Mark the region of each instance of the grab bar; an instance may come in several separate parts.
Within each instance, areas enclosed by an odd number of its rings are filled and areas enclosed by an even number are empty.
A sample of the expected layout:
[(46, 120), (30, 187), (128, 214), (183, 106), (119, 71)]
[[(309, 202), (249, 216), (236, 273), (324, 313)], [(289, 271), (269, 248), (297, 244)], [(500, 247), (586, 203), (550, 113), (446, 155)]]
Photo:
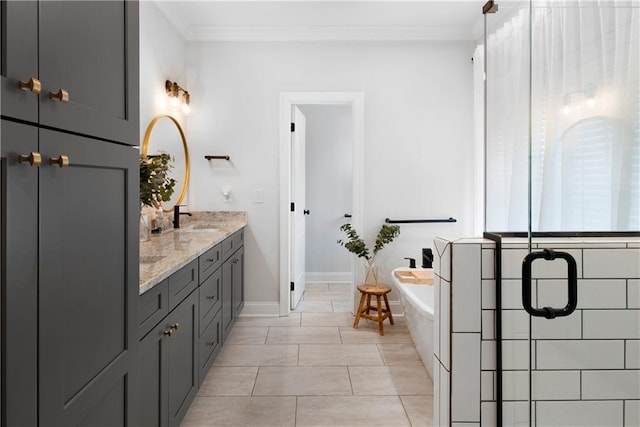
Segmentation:
[[(543, 251), (530, 253), (524, 258), (522, 268), (522, 297), (524, 309), (532, 316), (539, 317), (544, 317), (548, 319), (552, 319), (559, 317), (567, 316), (574, 312), (577, 306), (577, 271), (576, 262), (572, 255), (565, 252), (557, 252), (550, 249), (543, 249)], [(531, 302), (531, 266), (534, 260), (541, 258), (548, 260), (563, 259), (567, 262), (568, 274), (568, 302), (566, 306), (562, 308), (543, 307), (542, 309), (533, 308)]]
[(447, 219), (429, 219), (407, 220), (392, 220), (388, 218), (385, 219), (385, 223), (393, 224), (404, 223), (445, 223), (456, 222), (458, 221), (454, 218), (451, 217)]

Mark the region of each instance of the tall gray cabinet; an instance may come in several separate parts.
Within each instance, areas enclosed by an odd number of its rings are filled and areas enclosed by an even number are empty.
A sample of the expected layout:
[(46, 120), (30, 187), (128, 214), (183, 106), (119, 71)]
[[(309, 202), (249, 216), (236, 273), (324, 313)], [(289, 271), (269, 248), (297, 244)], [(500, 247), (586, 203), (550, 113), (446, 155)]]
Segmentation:
[(138, 285), (138, 150), (130, 146), (138, 145), (138, 2), (129, 1), (40, 1), (1, 1), (0, 6), (1, 64), (1, 104), (0, 151), (1, 201), (0, 218), (2, 371), (1, 425), (112, 426), (138, 425), (137, 313)]

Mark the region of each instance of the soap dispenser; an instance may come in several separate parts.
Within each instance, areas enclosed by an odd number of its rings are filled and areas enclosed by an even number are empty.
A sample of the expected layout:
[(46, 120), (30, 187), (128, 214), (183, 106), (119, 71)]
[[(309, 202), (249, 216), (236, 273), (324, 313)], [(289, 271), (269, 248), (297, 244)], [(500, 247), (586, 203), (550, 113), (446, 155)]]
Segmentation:
[(422, 268), (432, 268), (433, 259), (434, 259), (433, 255), (432, 250), (431, 248), (423, 248), (422, 251)]

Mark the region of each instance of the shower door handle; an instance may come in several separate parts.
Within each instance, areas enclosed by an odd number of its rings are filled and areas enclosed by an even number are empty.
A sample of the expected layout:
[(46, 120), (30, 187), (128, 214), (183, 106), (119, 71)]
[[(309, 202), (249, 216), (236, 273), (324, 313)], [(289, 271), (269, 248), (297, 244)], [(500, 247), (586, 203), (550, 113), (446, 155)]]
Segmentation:
[[(568, 316), (575, 311), (577, 304), (577, 269), (576, 262), (572, 255), (565, 252), (557, 252), (550, 249), (544, 249), (540, 252), (534, 252), (530, 253), (524, 258), (522, 266), (522, 297), (524, 309), (532, 316), (539, 317), (544, 317), (548, 319), (552, 319), (558, 317)], [(561, 308), (544, 307), (540, 309), (534, 308), (531, 303), (531, 266), (534, 260), (541, 258), (547, 260), (563, 259), (567, 262), (568, 274), (568, 302), (566, 306)]]

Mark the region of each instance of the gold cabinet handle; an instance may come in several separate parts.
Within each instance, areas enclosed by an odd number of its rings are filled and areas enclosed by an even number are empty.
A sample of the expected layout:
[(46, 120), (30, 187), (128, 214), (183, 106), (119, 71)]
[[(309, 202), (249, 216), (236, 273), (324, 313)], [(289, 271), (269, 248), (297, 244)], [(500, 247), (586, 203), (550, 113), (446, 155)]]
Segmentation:
[(27, 81), (22, 81), (22, 79), (19, 83), (19, 88), (22, 90), (29, 91), (35, 94), (39, 94), (41, 91), (41, 82), (37, 79), (33, 77), (32, 77)]
[(214, 296), (207, 296), (206, 298), (209, 300), (214, 300), (217, 298)]
[(215, 342), (207, 342), (207, 345), (210, 346), (216, 346), (217, 343)]
[(19, 155), (18, 162), (21, 163), (29, 163), (32, 167), (37, 167), (41, 166), (42, 161), (41, 156), (41, 154), (37, 152), (32, 152), (27, 155), (28, 154), (23, 154)]
[(170, 326), (171, 331), (172, 330), (177, 330), (179, 328), (180, 324), (179, 323), (175, 323)]
[(69, 161), (69, 157), (65, 155), (61, 155), (58, 157), (54, 157), (50, 158), (49, 162), (50, 166), (56, 164), (61, 168), (69, 166), (70, 162)]
[(173, 329), (169, 329), (164, 331), (163, 330), (163, 335), (167, 336), (171, 336), (173, 333)]
[(49, 96), (53, 101), (68, 102), (69, 100), (69, 93), (65, 90), (61, 88), (59, 91), (55, 93), (51, 92)]

